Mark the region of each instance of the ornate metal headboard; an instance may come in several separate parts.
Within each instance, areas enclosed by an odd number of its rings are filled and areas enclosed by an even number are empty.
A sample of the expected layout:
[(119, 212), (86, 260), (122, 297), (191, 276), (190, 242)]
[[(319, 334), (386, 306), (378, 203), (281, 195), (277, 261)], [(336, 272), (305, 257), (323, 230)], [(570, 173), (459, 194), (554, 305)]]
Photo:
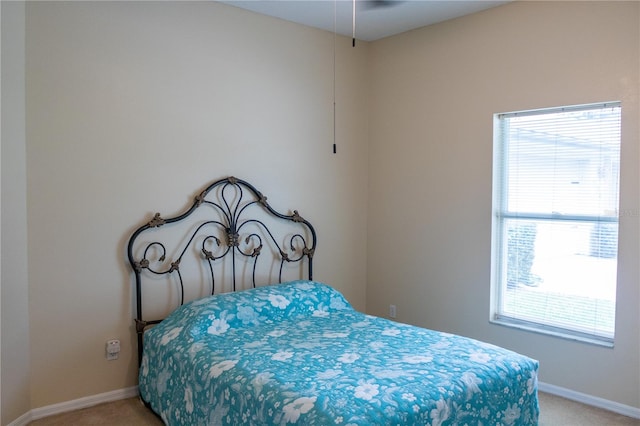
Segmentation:
[(196, 197), (191, 207), (181, 215), (165, 219), (158, 213), (147, 223), (135, 230), (128, 242), (128, 259), (135, 275), (136, 295), (136, 315), (135, 322), (138, 340), (138, 361), (141, 362), (143, 333), (147, 326), (159, 323), (163, 318), (144, 319), (142, 293), (146, 288), (161, 288), (174, 302), (164, 302), (164, 310), (170, 310), (185, 303), (185, 293), (190, 300), (206, 295), (283, 281), (286, 276), (294, 275), (291, 279), (313, 278), (313, 257), (316, 245), (316, 234), (312, 225), (295, 211), (290, 215), (279, 213), (267, 203), (267, 198), (252, 185), (233, 176), (213, 182)]

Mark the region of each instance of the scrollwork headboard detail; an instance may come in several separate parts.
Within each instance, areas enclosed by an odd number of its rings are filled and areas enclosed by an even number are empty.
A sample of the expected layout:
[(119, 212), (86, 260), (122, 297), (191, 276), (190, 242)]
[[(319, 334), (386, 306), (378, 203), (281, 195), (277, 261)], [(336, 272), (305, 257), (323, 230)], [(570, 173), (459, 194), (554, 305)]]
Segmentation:
[[(313, 279), (313, 257), (316, 245), (316, 234), (312, 225), (295, 211), (289, 215), (277, 212), (267, 202), (267, 198), (250, 183), (234, 177), (228, 177), (212, 183), (197, 196), (187, 211), (175, 217), (164, 218), (158, 213), (149, 221), (135, 230), (128, 242), (127, 251), (128, 259), (135, 276), (136, 308), (135, 324), (138, 340), (138, 362), (142, 356), (142, 341), (144, 330), (150, 325), (159, 323), (162, 319), (147, 320), (143, 312), (142, 292), (147, 285), (170, 287), (180, 306), (185, 303), (186, 285), (198, 280), (196, 287), (208, 287), (211, 295), (225, 290), (225, 284), (229, 291), (265, 284), (283, 281), (283, 274), (292, 270), (301, 278)], [(184, 271), (187, 262), (200, 272), (190, 276)], [(168, 233), (158, 231), (174, 227)], [(266, 276), (259, 276), (262, 270), (267, 271)], [(260, 269), (263, 258), (266, 264)], [(268, 282), (259, 282), (263, 278)]]

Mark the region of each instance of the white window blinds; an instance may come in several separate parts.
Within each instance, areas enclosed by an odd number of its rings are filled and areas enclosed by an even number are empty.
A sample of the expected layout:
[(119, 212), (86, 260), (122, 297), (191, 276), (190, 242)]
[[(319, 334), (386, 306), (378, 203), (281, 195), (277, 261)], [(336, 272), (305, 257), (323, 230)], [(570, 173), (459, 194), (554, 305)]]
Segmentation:
[(542, 330), (612, 341), (614, 334), (620, 155), (620, 103), (609, 103), (500, 114), (495, 115), (494, 169), (493, 288), (495, 293), (494, 319)]

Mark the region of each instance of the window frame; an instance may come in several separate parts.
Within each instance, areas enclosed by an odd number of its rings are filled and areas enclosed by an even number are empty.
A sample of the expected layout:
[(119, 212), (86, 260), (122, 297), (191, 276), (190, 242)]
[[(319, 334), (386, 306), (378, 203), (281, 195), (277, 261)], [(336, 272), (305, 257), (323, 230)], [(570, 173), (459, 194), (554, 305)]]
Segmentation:
[[(614, 216), (579, 214), (541, 213), (509, 211), (507, 189), (509, 182), (505, 176), (507, 172), (507, 153), (509, 141), (504, 128), (506, 118), (531, 115), (541, 115), (557, 112), (599, 110), (607, 108), (618, 108), (621, 122), (621, 101), (612, 101), (580, 105), (537, 109), (505, 113), (495, 113), (493, 119), (493, 142), (492, 221), (490, 296), (491, 301), (490, 322), (499, 325), (512, 327), (543, 334), (609, 347), (614, 347), (615, 331), (615, 315), (612, 335), (605, 335), (595, 332), (586, 332), (509, 315), (502, 311), (507, 285), (507, 220), (519, 221), (537, 220), (566, 223), (576, 222), (583, 223), (613, 223), (619, 228), (618, 205)], [(619, 169), (618, 167), (617, 198), (619, 204), (620, 193)], [(619, 245), (619, 234), (616, 235), (616, 250)], [(621, 133), (617, 143), (621, 146)], [(621, 159), (618, 153), (618, 166)]]

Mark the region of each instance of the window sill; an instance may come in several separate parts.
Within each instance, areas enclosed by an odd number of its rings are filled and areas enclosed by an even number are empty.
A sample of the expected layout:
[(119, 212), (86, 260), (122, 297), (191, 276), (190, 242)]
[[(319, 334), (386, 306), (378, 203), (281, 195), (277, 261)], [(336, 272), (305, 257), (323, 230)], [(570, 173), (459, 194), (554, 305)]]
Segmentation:
[(610, 338), (592, 335), (543, 325), (515, 319), (506, 317), (491, 319), (489, 323), (527, 331), (550, 336), (563, 339), (610, 348), (614, 348), (614, 339)]

